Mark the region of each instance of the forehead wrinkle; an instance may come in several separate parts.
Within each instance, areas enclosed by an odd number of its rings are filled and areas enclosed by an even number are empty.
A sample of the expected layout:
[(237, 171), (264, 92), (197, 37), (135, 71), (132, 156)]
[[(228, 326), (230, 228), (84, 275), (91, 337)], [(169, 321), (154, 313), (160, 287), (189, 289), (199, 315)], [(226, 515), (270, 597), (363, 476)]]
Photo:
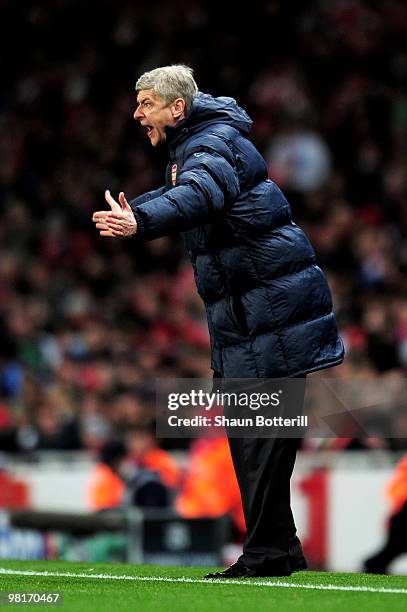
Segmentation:
[(138, 94), (136, 99), (139, 105), (140, 104), (141, 104), (147, 100), (152, 101), (154, 102), (156, 98), (155, 92), (153, 91), (150, 93), (143, 94), (141, 91), (139, 94)]

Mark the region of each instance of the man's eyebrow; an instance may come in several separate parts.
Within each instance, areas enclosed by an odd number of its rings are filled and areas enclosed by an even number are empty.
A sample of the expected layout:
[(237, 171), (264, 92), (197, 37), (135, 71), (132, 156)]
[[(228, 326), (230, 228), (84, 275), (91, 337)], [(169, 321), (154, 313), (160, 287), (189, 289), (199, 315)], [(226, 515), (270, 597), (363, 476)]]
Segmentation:
[(152, 100), (150, 96), (146, 96), (146, 97), (139, 99), (137, 99), (137, 103), (140, 104), (144, 103), (146, 101), (150, 101)]

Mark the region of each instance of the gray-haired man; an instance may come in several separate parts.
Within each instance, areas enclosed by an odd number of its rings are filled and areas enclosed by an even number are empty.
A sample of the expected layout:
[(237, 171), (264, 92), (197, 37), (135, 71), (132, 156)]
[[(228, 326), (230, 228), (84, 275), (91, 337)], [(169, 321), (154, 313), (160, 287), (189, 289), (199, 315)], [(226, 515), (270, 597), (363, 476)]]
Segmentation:
[[(343, 344), (338, 336), (331, 298), (325, 276), (316, 263), (314, 251), (304, 233), (292, 220), (290, 206), (279, 188), (268, 177), (265, 161), (247, 137), (253, 122), (231, 97), (216, 98), (198, 91), (190, 68), (183, 66), (167, 66), (144, 73), (137, 83), (137, 106), (134, 116), (146, 130), (153, 146), (164, 142), (168, 145), (169, 159), (165, 183), (161, 188), (140, 196), (128, 203), (123, 192), (119, 193), (119, 204), (106, 191), (106, 199), (113, 210), (94, 213), (93, 219), (102, 236), (126, 237), (136, 234), (141, 239), (149, 240), (182, 231), (193, 267), (198, 291), (205, 304), (211, 341), (211, 366), (216, 378), (235, 379), (301, 378), (310, 372), (340, 364), (343, 358)], [(237, 562), (225, 571), (209, 574), (207, 578), (225, 578), (287, 575), (306, 566), (290, 507), (290, 481), (299, 440), (287, 438), (229, 438), (229, 443), (242, 498), (247, 530), (243, 553)]]

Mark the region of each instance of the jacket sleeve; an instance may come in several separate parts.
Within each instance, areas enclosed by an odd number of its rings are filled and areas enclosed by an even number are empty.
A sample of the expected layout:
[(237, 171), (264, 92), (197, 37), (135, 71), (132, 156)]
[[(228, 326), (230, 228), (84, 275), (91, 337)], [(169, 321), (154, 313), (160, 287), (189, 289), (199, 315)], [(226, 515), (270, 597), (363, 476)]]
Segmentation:
[(143, 204), (143, 203), (160, 196), (161, 195), (165, 192), (166, 188), (167, 187), (163, 186), (159, 188), (145, 193), (129, 201), (129, 204), (132, 209), (138, 205)]
[(177, 185), (160, 196), (133, 207), (133, 211), (138, 225), (137, 234), (146, 241), (163, 236), (186, 231), (200, 225), (209, 223), (233, 204), (240, 191), (239, 181), (235, 166), (234, 158), (229, 148), (224, 144), (216, 150), (207, 146), (198, 146), (191, 148), (185, 161), (181, 172), (177, 180)]

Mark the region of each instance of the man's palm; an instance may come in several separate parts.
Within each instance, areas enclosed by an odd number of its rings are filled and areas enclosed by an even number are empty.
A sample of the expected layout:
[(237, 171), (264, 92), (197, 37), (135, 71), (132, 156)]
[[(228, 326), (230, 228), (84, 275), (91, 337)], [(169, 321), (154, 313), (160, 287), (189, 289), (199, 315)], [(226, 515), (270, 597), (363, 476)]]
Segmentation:
[(124, 192), (120, 192), (119, 197), (119, 203), (115, 201), (107, 189), (105, 193), (105, 198), (111, 209), (110, 211), (99, 211), (93, 214), (92, 220), (96, 224), (96, 228), (100, 230), (100, 235), (106, 236), (126, 238), (134, 235), (137, 231), (137, 224), (131, 208), (126, 199)]

